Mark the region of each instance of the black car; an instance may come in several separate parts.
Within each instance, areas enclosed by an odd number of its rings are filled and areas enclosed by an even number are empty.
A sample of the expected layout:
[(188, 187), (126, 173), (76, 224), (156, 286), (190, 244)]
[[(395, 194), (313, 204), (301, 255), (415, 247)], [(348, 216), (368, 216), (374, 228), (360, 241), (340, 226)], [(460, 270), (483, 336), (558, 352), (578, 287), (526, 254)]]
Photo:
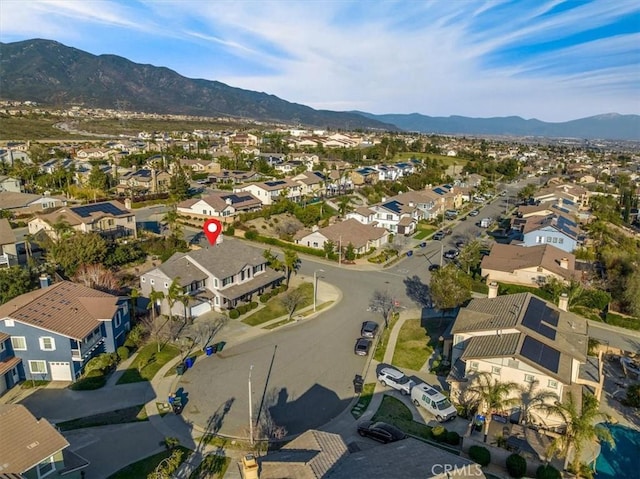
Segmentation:
[(354, 354), (359, 355), (366, 356), (368, 353), (370, 348), (371, 342), (371, 340), (366, 338), (359, 338), (356, 342), (354, 349)]
[(440, 265), (438, 264), (430, 264), (428, 268), (429, 271), (434, 271), (439, 269), (440, 267)]
[(377, 323), (373, 321), (366, 321), (362, 323), (361, 332), (361, 336), (367, 338), (371, 338), (375, 337), (376, 334), (378, 329), (378, 323)]
[(406, 434), (397, 428), (389, 424), (382, 422), (364, 421), (359, 423), (357, 428), (359, 436), (368, 437), (381, 442), (386, 443), (402, 440), (406, 438)]

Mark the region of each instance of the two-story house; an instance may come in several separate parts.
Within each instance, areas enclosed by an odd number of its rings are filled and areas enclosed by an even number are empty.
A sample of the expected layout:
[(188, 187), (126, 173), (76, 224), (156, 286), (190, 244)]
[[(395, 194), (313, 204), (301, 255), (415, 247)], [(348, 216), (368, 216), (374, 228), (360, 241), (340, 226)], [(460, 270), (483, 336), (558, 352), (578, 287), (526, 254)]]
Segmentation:
[(291, 179), (299, 184), (301, 188), (300, 192), (302, 196), (315, 196), (315, 197), (324, 195), (326, 186), (325, 186), (327, 179), (324, 174), (318, 171), (308, 171), (295, 176)]
[(526, 246), (531, 246), (545, 244), (550, 244), (566, 252), (572, 252), (581, 244), (584, 239), (578, 227), (577, 223), (563, 215), (553, 214), (545, 217), (539, 216), (532, 216), (527, 218), (525, 223), (520, 225), (521, 231), (519, 239)]
[[(140, 287), (142, 295), (149, 297), (152, 290), (163, 292), (166, 296), (173, 280), (177, 278), (183, 293), (189, 296), (190, 300), (187, 306), (180, 303), (174, 305), (171, 313), (180, 316), (196, 317), (213, 309), (217, 311), (234, 308), (241, 303), (250, 301), (267, 290), (277, 286), (285, 279), (282, 274), (269, 268), (260, 249), (252, 247), (241, 242), (227, 239), (223, 241), (219, 237), (217, 245), (185, 253), (176, 253), (163, 264), (141, 276)], [(162, 314), (169, 314), (169, 305), (166, 299), (158, 305)]]
[(240, 213), (258, 210), (262, 208), (262, 203), (250, 193), (234, 193), (223, 191), (219, 191), (201, 198), (194, 198), (183, 201), (177, 205), (177, 212), (182, 215), (187, 215), (205, 218), (212, 217), (218, 218), (222, 221), (233, 221), (234, 217)]
[(422, 217), (418, 209), (413, 205), (405, 204), (395, 199), (384, 201), (381, 204), (369, 206), (375, 213), (375, 220), (378, 226), (386, 229), (395, 234), (411, 235), (416, 231), (417, 223)]
[(22, 192), (22, 185), (20, 180), (18, 179), (3, 175), (0, 175), (0, 191)]
[(131, 212), (124, 209), (120, 203), (115, 201), (107, 201), (80, 206), (66, 207), (47, 214), (39, 215), (28, 223), (29, 234), (35, 235), (43, 229), (51, 238), (56, 239), (56, 232), (53, 225), (63, 220), (74, 230), (86, 233), (95, 232), (105, 237), (114, 238), (133, 236), (137, 237), (135, 215)]
[(380, 176), (378, 171), (376, 169), (368, 167), (364, 167), (353, 171), (350, 174), (351, 181), (354, 186), (361, 186), (367, 184), (374, 184), (378, 182)]
[(24, 379), (75, 381), (81, 374), (85, 365), (92, 357), (105, 352), (115, 352), (124, 342), (126, 333), (130, 328), (130, 316), (127, 298), (115, 296), (67, 281), (62, 281), (49, 286), (47, 279), (41, 278), (42, 288), (19, 296), (0, 306), (0, 333), (10, 334), (13, 353), (24, 362)]
[(11, 336), (5, 333), (0, 333), (0, 396), (13, 387), (26, 377), (24, 371), (24, 367), (21, 359), (15, 356), (11, 343)]
[(234, 189), (235, 192), (245, 191), (250, 193), (260, 200), (263, 205), (270, 205), (275, 203), (281, 199), (286, 198), (294, 202), (300, 202), (302, 197), (301, 186), (298, 182), (293, 181), (289, 179), (284, 179), (280, 180), (275, 180), (258, 183), (253, 183), (240, 187)]
[(157, 170), (154, 168), (143, 168), (143, 169), (132, 171), (122, 175), (119, 178), (119, 183), (116, 188), (119, 193), (130, 194), (144, 194), (149, 193), (154, 194), (168, 191), (171, 176), (168, 172), (161, 170)]
[(18, 404), (2, 404), (0, 408), (0, 469), (0, 476), (4, 479), (39, 479), (47, 477), (52, 478), (64, 477), (68, 479), (80, 479), (85, 477), (83, 469), (90, 465), (88, 461), (69, 449), (69, 443), (59, 431), (44, 418), (37, 419), (25, 406)]
[[(561, 401), (569, 391), (578, 399), (582, 396), (583, 385), (589, 387), (596, 397), (600, 398), (604, 378), (601, 358), (588, 356), (588, 327), (586, 319), (567, 311), (567, 296), (562, 296), (558, 307), (529, 293), (525, 293), (497, 296), (497, 284), (492, 283), (488, 298), (474, 299), (459, 312), (451, 328), (450, 359), (453, 367), (446, 381), (451, 385), (452, 399), (458, 399), (477, 374), (482, 372), (491, 373), (498, 381), (525, 384), (537, 382), (539, 389), (555, 393)], [(538, 411), (538, 422), (552, 424), (560, 419)], [(445, 352), (450, 347), (445, 343)], [(519, 392), (513, 391), (514, 398)]]
[(0, 268), (5, 267), (10, 267), (18, 264), (18, 258), (16, 244), (16, 237), (7, 218), (0, 218)]

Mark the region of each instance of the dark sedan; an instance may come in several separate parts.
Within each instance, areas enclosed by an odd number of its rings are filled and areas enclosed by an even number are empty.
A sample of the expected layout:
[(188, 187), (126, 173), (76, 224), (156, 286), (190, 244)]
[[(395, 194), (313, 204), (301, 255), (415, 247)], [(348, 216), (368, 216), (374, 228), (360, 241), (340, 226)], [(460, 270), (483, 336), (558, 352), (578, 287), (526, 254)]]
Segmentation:
[(354, 353), (357, 355), (366, 356), (368, 353), (370, 348), (371, 342), (372, 341), (366, 338), (359, 338), (359, 340), (358, 338), (354, 347)]
[(373, 321), (366, 321), (362, 323), (361, 332), (361, 336), (367, 338), (371, 338), (375, 337), (376, 334), (378, 329), (378, 323), (377, 323)]
[(364, 421), (359, 423), (357, 428), (359, 436), (368, 437), (381, 442), (386, 443), (402, 440), (406, 438), (406, 434), (397, 428), (389, 424), (382, 422)]
[(440, 267), (440, 265), (438, 264), (430, 264), (428, 268), (429, 271), (434, 271), (439, 269)]

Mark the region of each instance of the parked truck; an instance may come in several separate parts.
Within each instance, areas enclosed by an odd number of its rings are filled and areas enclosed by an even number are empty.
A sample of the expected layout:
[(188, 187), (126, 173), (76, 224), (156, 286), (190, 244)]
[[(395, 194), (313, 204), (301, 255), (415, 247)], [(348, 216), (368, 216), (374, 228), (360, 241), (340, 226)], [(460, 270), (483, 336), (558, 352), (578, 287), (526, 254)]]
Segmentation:
[(483, 218), (480, 222), (480, 227), (485, 228), (489, 228), (493, 223), (493, 219), (489, 217), (487, 218)]
[(411, 397), (414, 405), (425, 409), (434, 416), (438, 422), (444, 422), (453, 419), (457, 416), (457, 411), (448, 399), (440, 392), (430, 385), (425, 383), (421, 383), (414, 386), (411, 390)]

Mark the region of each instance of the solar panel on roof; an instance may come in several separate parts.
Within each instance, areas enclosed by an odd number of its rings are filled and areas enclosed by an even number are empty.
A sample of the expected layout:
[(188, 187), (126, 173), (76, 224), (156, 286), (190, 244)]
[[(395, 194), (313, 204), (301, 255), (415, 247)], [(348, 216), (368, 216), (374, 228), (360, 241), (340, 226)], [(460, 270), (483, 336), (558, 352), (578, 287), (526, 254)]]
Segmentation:
[(553, 326), (557, 326), (558, 322), (557, 312), (547, 307), (547, 305), (542, 301), (536, 298), (532, 297), (530, 301), (522, 321), (522, 325), (552, 340), (555, 340), (556, 334), (556, 330), (552, 328), (547, 324), (552, 324)]
[(70, 210), (82, 217), (90, 217), (93, 213), (100, 212), (109, 214), (117, 216), (118, 215), (126, 214), (126, 211), (120, 209), (111, 203), (97, 203), (83, 206), (75, 207), (71, 207)]
[(540, 365), (546, 369), (558, 374), (560, 357), (560, 352), (555, 349), (540, 342), (532, 337), (526, 336), (524, 340), (520, 353), (522, 356)]
[(386, 203), (382, 206), (388, 209), (397, 213), (400, 213), (401, 209), (401, 203), (398, 203), (400, 202), (394, 200)]
[(275, 181), (269, 181), (265, 183), (266, 185), (271, 186), (278, 186), (286, 183), (286, 182), (281, 180), (277, 180)]

